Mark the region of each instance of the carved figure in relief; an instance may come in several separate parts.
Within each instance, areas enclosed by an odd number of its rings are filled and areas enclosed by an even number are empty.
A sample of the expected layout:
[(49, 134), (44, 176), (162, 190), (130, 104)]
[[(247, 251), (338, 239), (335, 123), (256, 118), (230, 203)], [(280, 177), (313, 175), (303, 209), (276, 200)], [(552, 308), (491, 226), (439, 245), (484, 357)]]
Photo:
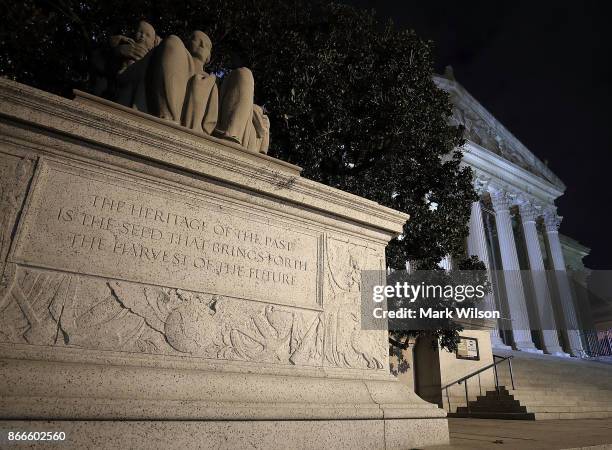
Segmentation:
[(193, 354), (206, 355), (215, 351), (210, 348), (215, 326), (215, 305), (219, 298), (175, 289), (143, 286), (132, 283), (116, 281), (109, 281), (108, 283), (116, 299), (126, 308), (145, 321), (147, 325), (162, 335), (170, 346), (179, 352)]
[[(8, 279), (4, 275), (4, 271), (5, 263), (11, 242), (11, 238), (15, 225), (16, 217), (22, 206), (25, 196), (27, 187), (33, 173), (34, 161), (27, 159), (20, 159), (12, 166), (8, 166), (5, 171), (0, 172), (2, 176), (0, 179), (0, 281), (0, 295), (8, 283)], [(14, 158), (7, 158), (8, 162)]]
[[(41, 345), (72, 346), (94, 349), (164, 354), (185, 354), (202, 357), (287, 364), (317, 364), (310, 359), (316, 354), (308, 354), (302, 347), (304, 337), (312, 327), (307, 321), (317, 321), (316, 315), (310, 319), (305, 319), (302, 313), (271, 305), (256, 304), (247, 309), (218, 296), (103, 279), (38, 270), (18, 268), (16, 277), (7, 294), (0, 300), (0, 341)], [(289, 360), (294, 353), (297, 359)]]
[(324, 358), (332, 366), (367, 369), (382, 369), (381, 349), (374, 343), (379, 338), (360, 330), (357, 304), (359, 299), (360, 265), (356, 256), (349, 257), (349, 270), (338, 270), (328, 279), (333, 283), (329, 308), (324, 312), (302, 311), (298, 309), (225, 298), (219, 296), (113, 280), (18, 267), (13, 282), (5, 295), (0, 300), (0, 341), (52, 346), (73, 346), (92, 349), (174, 355), (186, 355), (209, 358), (322, 367)]
[(189, 292), (181, 290), (146, 287), (131, 283), (113, 281), (109, 283), (118, 300), (127, 308), (144, 319), (148, 325), (161, 333), (172, 348), (182, 353), (212, 358), (278, 363), (308, 363), (313, 354), (307, 356), (304, 351), (292, 361), (291, 358), (300, 348), (308, 331), (303, 314), (273, 305), (256, 304), (256, 310), (252, 311), (236, 308), (229, 300), (219, 296)]
[(39, 345), (76, 346), (85, 348), (145, 352), (149, 353), (162, 352), (167, 345), (162, 336), (146, 325), (145, 321), (118, 303), (105, 280), (40, 270), (28, 269), (17, 267), (13, 282), (0, 302), (0, 339), (10, 342), (20, 342)]
[(22, 272), (15, 275), (9, 288), (0, 302), (0, 332), (3, 340), (12, 342), (51, 345), (55, 344), (61, 336), (58, 326), (53, 317), (49, 307), (54, 298), (65, 296), (70, 286), (70, 277), (66, 275), (55, 275), (38, 272)]
[(226, 358), (231, 359), (256, 360), (270, 362), (282, 362), (286, 363), (289, 359), (291, 352), (290, 346), (292, 338), (293, 326), (295, 317), (294, 313), (279, 308), (272, 305), (266, 305), (262, 314), (255, 315), (250, 318), (250, 327), (241, 329), (231, 327), (227, 328), (223, 334), (223, 341), (225, 346), (221, 351)]
[(327, 362), (339, 367), (381, 369), (385, 366), (382, 356), (386, 350), (379, 345), (380, 339), (371, 332), (361, 330), (359, 313), (362, 261), (368, 257), (364, 254), (359, 255), (356, 246), (348, 249), (343, 249), (343, 245), (328, 245), (327, 253), (329, 298), (325, 313), (325, 324), (324, 353)]
[(299, 365), (322, 365), (323, 355), (324, 321), (324, 313), (319, 313), (307, 328), (305, 325), (302, 316), (297, 323), (295, 332), (292, 337), (291, 346), (291, 355), (289, 360), (292, 364)]
[(132, 312), (118, 301), (107, 280), (101, 279), (73, 276), (73, 292), (65, 298), (57, 297), (49, 307), (64, 336), (64, 344), (88, 348), (98, 348), (121, 351), (134, 351), (150, 353), (161, 352), (168, 348), (163, 336), (147, 325), (143, 318)]

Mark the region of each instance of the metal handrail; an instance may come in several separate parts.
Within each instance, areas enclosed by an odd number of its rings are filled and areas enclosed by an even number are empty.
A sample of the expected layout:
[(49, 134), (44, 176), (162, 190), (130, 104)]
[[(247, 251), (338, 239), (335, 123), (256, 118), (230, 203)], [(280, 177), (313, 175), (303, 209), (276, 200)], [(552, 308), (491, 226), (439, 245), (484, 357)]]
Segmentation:
[[(510, 378), (513, 391), (515, 387), (511, 360), (514, 356), (509, 356), (505, 357), (497, 355), (493, 355), (494, 362), (452, 382), (441, 388), (446, 394), (449, 410), (451, 409), (450, 398), (448, 389), (456, 384), (459, 385), (464, 381), (466, 405), (468, 412), (470, 408), (469, 404), (468, 389), (468, 385), (467, 380), (477, 375), (479, 380), (479, 388), (481, 396), (482, 394), (482, 387), (480, 381), (480, 374), (485, 371), (494, 368), (495, 386), (498, 395), (500, 394), (498, 373), (497, 368), (498, 365), (506, 361), (508, 362)], [(500, 358), (496, 362), (495, 358)]]

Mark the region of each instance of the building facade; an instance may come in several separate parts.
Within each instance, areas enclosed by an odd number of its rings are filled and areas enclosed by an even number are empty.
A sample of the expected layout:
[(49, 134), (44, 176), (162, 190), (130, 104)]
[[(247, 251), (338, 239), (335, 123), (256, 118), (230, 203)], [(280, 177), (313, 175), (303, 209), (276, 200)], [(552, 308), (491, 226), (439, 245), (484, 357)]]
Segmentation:
[(474, 186), (481, 199), (472, 204), (469, 231), (466, 247), (468, 255), (477, 255), (489, 269), (493, 290), (486, 299), (487, 309), (500, 311), (502, 316), (491, 331), (492, 348), (515, 349), (527, 352), (579, 357), (585, 354), (581, 331), (584, 327), (578, 310), (575, 290), (566, 275), (568, 266), (586, 279), (588, 272), (581, 259), (588, 254), (589, 249), (559, 234), (560, 216), (554, 202), (567, 188), (559, 178), (456, 81), (449, 67), (444, 75), (435, 77), (436, 85), (449, 93), (453, 107), (453, 124), (465, 126), (465, 141), (463, 162), (472, 168), (474, 175)]

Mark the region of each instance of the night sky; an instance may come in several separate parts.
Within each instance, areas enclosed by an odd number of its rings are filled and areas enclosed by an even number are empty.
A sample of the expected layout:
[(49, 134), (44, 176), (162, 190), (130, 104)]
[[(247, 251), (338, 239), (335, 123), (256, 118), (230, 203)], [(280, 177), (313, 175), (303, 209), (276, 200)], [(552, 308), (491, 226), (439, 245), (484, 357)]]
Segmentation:
[(610, 16), (605, 2), (559, 1), (466, 2), (444, 1), (394, 1), (346, 0), (350, 4), (376, 10), (381, 18), (392, 18), (398, 26), (412, 28), (423, 38), (435, 41), (435, 70), (441, 74), (445, 65), (452, 65), (457, 80), (532, 152), (542, 160), (546, 160), (553, 171), (568, 186), (565, 194), (557, 200), (559, 214), (564, 216), (560, 231), (591, 248), (591, 255), (585, 258), (586, 265), (594, 269), (612, 269), (612, 170), (612, 128), (610, 123), (612, 104), (612, 46)]

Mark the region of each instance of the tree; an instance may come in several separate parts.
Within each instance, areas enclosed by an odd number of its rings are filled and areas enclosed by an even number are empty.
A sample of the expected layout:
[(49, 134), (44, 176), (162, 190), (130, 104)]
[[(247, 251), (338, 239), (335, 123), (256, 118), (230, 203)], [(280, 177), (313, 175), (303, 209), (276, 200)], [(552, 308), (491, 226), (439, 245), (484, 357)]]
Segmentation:
[[(448, 125), (451, 108), (448, 95), (436, 87), (432, 79), (432, 44), (421, 39), (412, 31), (379, 21), (374, 13), (325, 0), (186, 0), (182, 2), (142, 0), (63, 0), (47, 1), (27, 0), (7, 12), (0, 33), (0, 74), (48, 91), (68, 96), (72, 88), (87, 89), (90, 79), (89, 54), (114, 34), (128, 34), (138, 19), (146, 18), (162, 37), (173, 33), (185, 38), (194, 28), (207, 32), (214, 43), (213, 58), (209, 70), (223, 75), (237, 59), (252, 69), (256, 82), (256, 101), (266, 109), (271, 121), (272, 141), (269, 154), (304, 167), (304, 176), (375, 201), (411, 215), (401, 237), (392, 241), (387, 248), (387, 262), (390, 267), (402, 269), (407, 259), (418, 262), (419, 268), (434, 268), (445, 254), (462, 255), (471, 205), (476, 199), (471, 182), (471, 169), (460, 166), (463, 129)], [(453, 348), (458, 333), (450, 326), (436, 331), (444, 347)], [(479, 263), (467, 258), (461, 267), (483, 268)], [(407, 333), (398, 333), (395, 338), (405, 338)]]

